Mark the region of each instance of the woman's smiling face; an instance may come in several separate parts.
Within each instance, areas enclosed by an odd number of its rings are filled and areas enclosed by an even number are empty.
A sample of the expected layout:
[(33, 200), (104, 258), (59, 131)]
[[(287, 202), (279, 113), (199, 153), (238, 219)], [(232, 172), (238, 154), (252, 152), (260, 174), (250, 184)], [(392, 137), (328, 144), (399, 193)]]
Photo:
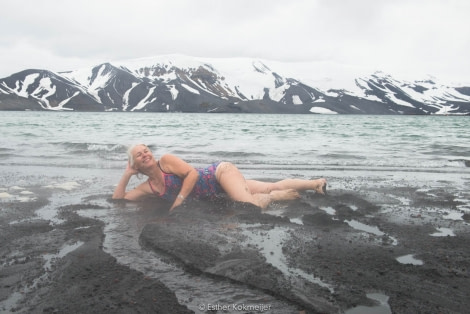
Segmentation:
[(133, 163), (132, 165), (135, 169), (139, 170), (147, 168), (155, 163), (155, 159), (151, 151), (146, 145), (143, 144), (135, 146), (132, 150), (131, 153), (133, 157)]

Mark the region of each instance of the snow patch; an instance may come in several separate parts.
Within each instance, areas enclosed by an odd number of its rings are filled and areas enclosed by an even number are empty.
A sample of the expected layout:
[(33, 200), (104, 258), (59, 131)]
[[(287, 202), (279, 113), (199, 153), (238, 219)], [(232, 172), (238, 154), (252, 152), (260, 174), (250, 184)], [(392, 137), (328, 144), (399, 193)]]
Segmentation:
[(180, 85), (187, 90), (192, 93), (200, 95), (198, 94), (200, 94), (199, 91), (191, 87), (186, 84), (185, 85), (184, 83)]
[(60, 110), (74, 110), (71, 108), (64, 108), (64, 104), (65, 105), (74, 97), (78, 96), (81, 93), (78, 91), (76, 91), (72, 96), (64, 100), (58, 104), (56, 108), (53, 109)]
[(410, 103), (397, 98), (394, 93), (390, 93), (384, 96), (389, 99), (393, 102), (399, 105), (408, 107), (415, 108), (415, 106), (414, 106)]
[(175, 100), (177, 97), (179, 92), (178, 91), (175, 86), (176, 85), (169, 85), (170, 89), (171, 90), (169, 90), (172, 96), (172, 100)]
[(131, 111), (141, 110), (142, 109), (148, 104), (152, 102), (156, 99), (155, 97), (151, 99), (149, 98), (153, 95), (156, 88), (157, 87), (152, 87), (148, 92), (146, 96), (141, 100), (139, 102)]
[(338, 113), (329, 109), (321, 107), (312, 107), (309, 111), (313, 113), (320, 114), (338, 114)]
[(16, 92), (18, 96), (27, 98), (28, 97), (29, 97), (28, 89), (30, 85), (34, 83), (39, 76), (39, 74), (38, 73), (34, 73), (36, 74), (27, 75), (23, 81), (23, 84), (20, 83), (20, 81), (17, 81), (16, 84), (17, 89), (14, 91)]
[(298, 95), (294, 95), (292, 96), (293, 104), (296, 105), (302, 105), (303, 103), (299, 96)]

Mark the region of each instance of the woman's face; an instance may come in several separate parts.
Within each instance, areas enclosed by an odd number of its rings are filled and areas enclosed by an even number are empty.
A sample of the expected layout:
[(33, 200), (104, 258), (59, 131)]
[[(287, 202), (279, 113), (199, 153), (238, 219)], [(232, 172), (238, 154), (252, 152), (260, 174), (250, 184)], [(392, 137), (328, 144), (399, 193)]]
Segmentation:
[(132, 149), (131, 153), (133, 157), (134, 164), (133, 167), (138, 170), (142, 170), (151, 166), (155, 163), (155, 159), (152, 153), (148, 147), (144, 145), (138, 145)]

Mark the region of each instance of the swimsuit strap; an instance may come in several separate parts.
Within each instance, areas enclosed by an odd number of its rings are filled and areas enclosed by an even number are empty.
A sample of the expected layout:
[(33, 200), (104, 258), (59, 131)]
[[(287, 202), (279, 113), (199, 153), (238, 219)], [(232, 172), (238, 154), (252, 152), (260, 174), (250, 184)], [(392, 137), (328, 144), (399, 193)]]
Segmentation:
[(165, 172), (162, 168), (159, 161), (157, 161), (157, 164), (161, 171), (162, 171), (164, 178), (163, 177), (164, 183), (164, 189), (165, 189), (163, 193), (158, 193), (153, 187), (151, 183), (150, 178), (148, 180), (149, 186), (152, 192), (157, 195), (162, 196), (166, 193), (167, 186), (166, 185), (166, 178), (168, 175), (172, 175), (172, 174)]
[(148, 179), (148, 183), (153, 194), (156, 194), (161, 195), (155, 191), (151, 183), (150, 178)]
[(170, 174), (172, 173), (168, 173), (163, 170), (160, 164), (160, 161), (157, 161), (157, 164), (161, 171), (165, 174)]

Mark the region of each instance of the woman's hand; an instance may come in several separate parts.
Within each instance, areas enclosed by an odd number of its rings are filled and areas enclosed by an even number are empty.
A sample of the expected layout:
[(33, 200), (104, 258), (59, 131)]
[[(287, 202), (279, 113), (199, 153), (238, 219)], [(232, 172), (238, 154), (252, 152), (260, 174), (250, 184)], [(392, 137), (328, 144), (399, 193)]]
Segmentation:
[(179, 194), (175, 200), (169, 211), (171, 212), (172, 211), (177, 207), (181, 205), (182, 205), (182, 202), (183, 204), (185, 198), (180, 194)]
[(132, 176), (140, 172), (131, 166), (129, 162), (128, 162), (127, 166), (113, 194), (112, 198), (115, 199), (131, 199), (129, 200), (138, 199), (143, 194), (139, 189), (135, 189), (131, 191), (126, 193), (126, 188)]
[(129, 162), (128, 161), (127, 166), (125, 170), (125, 174), (126, 173), (131, 176), (134, 175), (138, 174), (139, 172), (139, 171), (131, 166)]

